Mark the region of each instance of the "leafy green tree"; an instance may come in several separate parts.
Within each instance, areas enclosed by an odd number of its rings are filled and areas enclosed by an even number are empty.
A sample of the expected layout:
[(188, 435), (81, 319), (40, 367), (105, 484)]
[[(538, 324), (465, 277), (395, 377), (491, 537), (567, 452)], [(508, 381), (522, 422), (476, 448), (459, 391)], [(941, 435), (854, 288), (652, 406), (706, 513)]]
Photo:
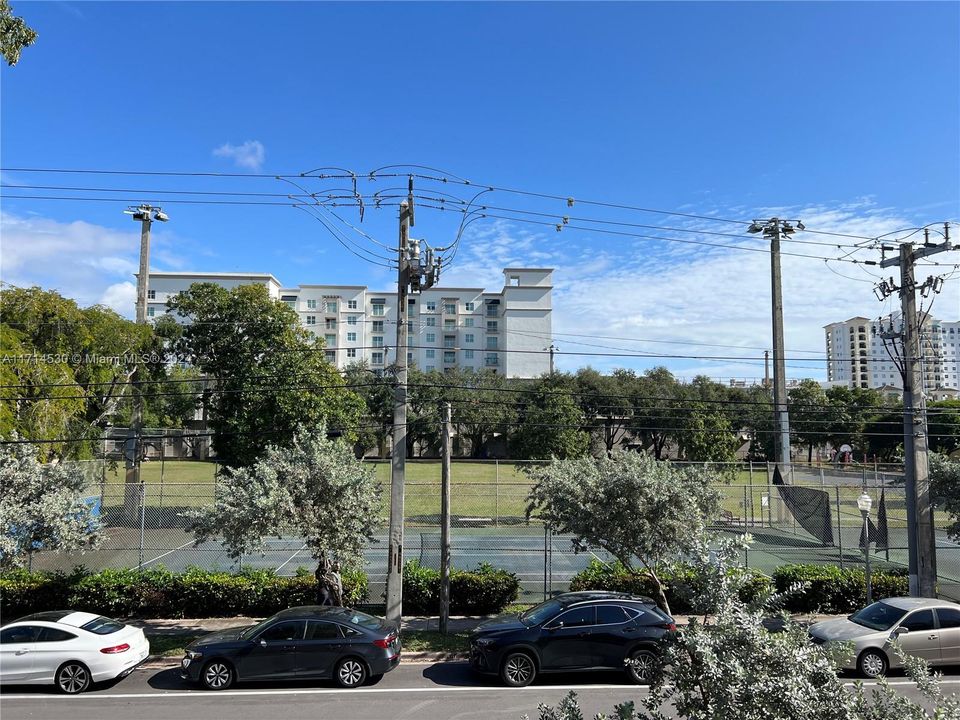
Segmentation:
[(263, 552), (265, 538), (290, 534), (303, 538), (317, 563), (319, 580), (332, 562), (355, 563), (360, 561), (363, 549), (380, 521), (379, 514), (380, 486), (375, 477), (374, 468), (356, 458), (350, 445), (344, 440), (327, 440), (325, 426), (298, 429), (289, 447), (271, 445), (248, 467), (226, 469), (224, 481), (217, 484), (213, 504), (190, 513), (197, 544), (214, 537), (221, 537), (232, 558)]
[(630, 573), (637, 573), (638, 564), (657, 587), (659, 604), (669, 613), (669, 605), (658, 572), (660, 566), (676, 560), (693, 548), (706, 526), (719, 513), (719, 495), (713, 486), (719, 477), (700, 468), (680, 468), (642, 454), (622, 452), (597, 460), (590, 458), (558, 460), (545, 467), (532, 469), (530, 474), (533, 485), (529, 497), (528, 515), (534, 513), (557, 532), (572, 535), (575, 551), (597, 548), (610, 552)]
[(604, 375), (590, 367), (576, 371), (573, 380), (577, 400), (586, 421), (596, 442), (606, 453), (610, 453), (621, 439), (629, 426), (632, 416), (632, 405), (630, 398), (637, 381), (634, 371), (618, 369), (610, 375)]
[(4, 446), (0, 453), (0, 570), (22, 565), (29, 554), (36, 550), (71, 551), (93, 548), (99, 543), (99, 522), (83, 499), (85, 479), (78, 465), (69, 463), (44, 463), (37, 460), (39, 450), (28, 442)]
[(949, 536), (954, 539), (960, 539), (960, 462), (951, 460), (943, 455), (935, 454), (930, 454), (929, 461), (931, 492), (936, 501), (938, 508), (945, 511), (949, 515), (951, 522), (947, 529)]
[(454, 453), (469, 448), (469, 457), (478, 458), (482, 457), (487, 447), (487, 443), (497, 435), (507, 433), (516, 417), (514, 393), (510, 392), (511, 382), (501, 374), (488, 371), (474, 371), (470, 369), (458, 369), (442, 375), (444, 385), (442, 401), (452, 403), (452, 421), (454, 428)]
[(740, 443), (727, 418), (717, 409), (695, 401), (689, 409), (682, 427), (683, 432), (680, 436), (680, 447), (685, 459), (693, 461), (712, 463), (730, 463), (736, 461), (736, 451)]
[(362, 457), (370, 448), (376, 448), (378, 457), (384, 457), (386, 453), (386, 441), (392, 434), (395, 393), (394, 379), (391, 371), (381, 374), (374, 373), (365, 361), (349, 364), (344, 370), (345, 383), (364, 401), (365, 411), (361, 429), (357, 434), (355, 448), (357, 456)]
[(0, 0), (0, 53), (11, 67), (18, 63), (22, 50), (35, 42), (38, 34), (25, 23), (23, 19), (14, 15), (8, 0)]
[(932, 450), (939, 453), (948, 454), (960, 447), (960, 400), (947, 400), (929, 403), (927, 412), (930, 444)]
[(808, 462), (812, 462), (813, 450), (826, 442), (830, 435), (828, 424), (828, 402), (826, 394), (817, 381), (804, 379), (799, 385), (788, 392), (788, 408), (791, 435), (794, 441), (807, 446), (808, 452)]
[(155, 381), (165, 377), (165, 354), (160, 340), (149, 325), (138, 325), (101, 306), (82, 309), (74, 302), (54, 292), (35, 288), (8, 288), (0, 294), (0, 332), (3, 336), (4, 374), (17, 388), (6, 394), (3, 431), (6, 435), (15, 430), (24, 436), (40, 440), (88, 438), (88, 442), (47, 443), (48, 453), (70, 458), (88, 456), (105, 425), (117, 422), (129, 397), (129, 381), (137, 367), (143, 369), (143, 380)]
[(296, 313), (284, 303), (270, 298), (264, 285), (245, 285), (229, 289), (210, 283), (197, 283), (168, 301), (168, 308), (184, 319), (179, 337), (173, 343), (176, 355), (202, 373), (212, 383), (208, 412), (214, 447), (220, 463), (235, 467), (251, 465), (268, 446), (289, 444), (298, 426), (314, 427), (325, 421), (331, 430), (341, 431), (352, 443), (364, 409), (362, 398), (345, 387), (343, 377), (324, 359), (322, 342), (301, 326)]
[(684, 423), (684, 404), (682, 388), (672, 374), (664, 367), (658, 367), (646, 371), (633, 386), (633, 391), (630, 396), (632, 407), (630, 426), (631, 432), (642, 440), (653, 452), (654, 457), (659, 460), (663, 458), (669, 443), (677, 443)]
[(834, 386), (825, 391), (829, 407), (826, 416), (829, 439), (836, 448), (847, 442), (854, 447), (864, 449), (867, 445), (865, 433), (866, 426), (878, 412), (878, 408), (882, 408), (891, 404), (885, 397), (876, 390), (864, 388), (852, 388), (845, 386)]
[[(705, 619), (694, 617), (664, 645), (661, 668), (653, 673), (649, 694), (637, 704), (631, 701), (617, 705), (611, 718), (622, 720), (810, 720), (960, 720), (960, 702), (956, 696), (943, 693), (937, 676), (930, 676), (925, 661), (911, 656), (901, 656), (908, 672), (923, 696), (920, 703), (900, 694), (883, 679), (869, 691), (860, 682), (849, 688), (837, 669), (837, 660), (848, 649), (843, 646), (827, 652), (810, 642), (805, 628), (787, 621), (782, 632), (770, 632), (763, 623), (780, 598), (766, 595), (751, 603), (741, 602), (739, 594), (749, 575), (739, 565), (744, 539), (727, 539), (714, 544), (714, 552), (702, 541), (694, 553), (698, 585), (706, 588), (700, 600)], [(569, 694), (556, 708), (541, 704), (540, 720), (584, 720), (575, 693)], [(606, 715), (598, 714), (595, 720), (608, 720)]]
[(517, 423), (510, 441), (511, 456), (516, 459), (559, 459), (581, 457), (589, 452), (590, 435), (583, 430), (584, 418), (581, 409), (565, 389), (570, 386), (569, 379), (557, 373), (537, 379), (531, 386), (531, 392), (523, 394), (518, 401)]

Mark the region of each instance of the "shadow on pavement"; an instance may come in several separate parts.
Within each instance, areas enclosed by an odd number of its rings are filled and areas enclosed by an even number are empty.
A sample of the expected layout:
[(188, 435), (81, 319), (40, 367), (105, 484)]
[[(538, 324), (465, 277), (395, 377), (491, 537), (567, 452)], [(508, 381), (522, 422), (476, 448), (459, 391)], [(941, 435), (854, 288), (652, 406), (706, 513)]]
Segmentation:
[[(43, 685), (30, 685), (4, 684), (0, 685), (0, 695), (9, 694), (17, 694), (62, 695), (52, 683)], [(112, 689), (124, 680), (122, 679), (114, 679), (95, 683), (87, 690), (87, 693), (95, 694), (99, 692), (108, 691)]]
[[(146, 682), (152, 689), (168, 691), (195, 691), (202, 694), (216, 694), (198, 685), (182, 679), (178, 668), (170, 668), (155, 673)], [(300, 689), (323, 688), (338, 688), (339, 686), (331, 680), (312, 680), (293, 680), (269, 682), (238, 682), (230, 689)], [(382, 677), (369, 679), (364, 685), (365, 687), (376, 685), (382, 681)]]
[[(482, 687), (488, 686), (504, 687), (497, 675), (486, 675), (474, 672), (468, 662), (443, 662), (424, 667), (422, 676), (434, 684), (443, 686)], [(577, 672), (540, 674), (533, 684), (542, 687), (599, 684), (621, 684), (628, 686), (634, 685), (625, 672), (609, 671), (600, 672)]]

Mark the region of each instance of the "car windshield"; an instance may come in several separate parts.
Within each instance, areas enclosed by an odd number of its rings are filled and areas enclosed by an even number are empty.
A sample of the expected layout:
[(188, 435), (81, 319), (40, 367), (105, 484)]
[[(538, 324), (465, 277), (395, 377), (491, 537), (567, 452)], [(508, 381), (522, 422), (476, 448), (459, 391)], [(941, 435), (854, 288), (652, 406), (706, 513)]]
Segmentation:
[(564, 607), (556, 600), (548, 600), (520, 614), (518, 619), (526, 625), (531, 626), (541, 624), (552, 617)]
[(906, 611), (883, 602), (876, 602), (848, 617), (852, 622), (879, 631), (888, 630), (904, 616)]
[(115, 620), (103, 616), (99, 616), (81, 626), (82, 629), (99, 635), (107, 635), (121, 630), (125, 625)]
[(238, 639), (248, 639), (252, 637), (267, 626), (275, 618), (270, 617), (257, 624), (248, 627), (238, 634)]

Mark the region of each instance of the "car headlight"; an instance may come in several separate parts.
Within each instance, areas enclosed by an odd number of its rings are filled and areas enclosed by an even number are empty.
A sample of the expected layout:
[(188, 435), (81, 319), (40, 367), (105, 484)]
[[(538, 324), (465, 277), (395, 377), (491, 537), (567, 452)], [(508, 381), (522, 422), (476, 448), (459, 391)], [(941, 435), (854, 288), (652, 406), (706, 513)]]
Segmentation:
[(491, 648), (495, 643), (495, 639), (491, 638), (482, 637), (477, 639), (474, 641), (477, 646), (481, 648)]
[(187, 650), (185, 653), (185, 657), (190, 660), (196, 660), (202, 658), (203, 656), (202, 652)]

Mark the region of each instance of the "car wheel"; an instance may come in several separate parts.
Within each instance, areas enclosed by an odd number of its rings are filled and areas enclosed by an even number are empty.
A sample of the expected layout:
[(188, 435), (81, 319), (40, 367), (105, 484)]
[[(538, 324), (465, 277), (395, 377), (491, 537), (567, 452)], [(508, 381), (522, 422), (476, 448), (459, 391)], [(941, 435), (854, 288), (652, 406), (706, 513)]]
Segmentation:
[(888, 662), (886, 656), (882, 651), (874, 649), (867, 649), (859, 656), (857, 664), (858, 670), (861, 675), (868, 678), (876, 678), (885, 675), (888, 668)]
[(86, 666), (78, 662), (67, 662), (59, 668), (55, 677), (56, 686), (59, 691), (66, 694), (78, 694), (83, 692), (89, 688), (91, 683), (91, 678), (90, 673)]
[(343, 659), (337, 664), (334, 675), (335, 680), (341, 687), (348, 688), (353, 688), (361, 685), (366, 681), (368, 673), (365, 664), (356, 658), (350, 657)]
[(631, 679), (637, 684), (649, 684), (652, 680), (660, 664), (660, 659), (656, 653), (647, 649), (641, 649), (631, 653), (627, 667), (627, 671)]
[(202, 684), (206, 689), (215, 691), (224, 690), (230, 687), (234, 680), (234, 670), (230, 664), (222, 660), (212, 660), (205, 665), (200, 675), (200, 679)]
[(515, 652), (507, 655), (502, 663), (500, 675), (505, 684), (512, 687), (524, 687), (530, 685), (536, 677), (537, 672), (535, 663), (529, 654), (522, 652)]

